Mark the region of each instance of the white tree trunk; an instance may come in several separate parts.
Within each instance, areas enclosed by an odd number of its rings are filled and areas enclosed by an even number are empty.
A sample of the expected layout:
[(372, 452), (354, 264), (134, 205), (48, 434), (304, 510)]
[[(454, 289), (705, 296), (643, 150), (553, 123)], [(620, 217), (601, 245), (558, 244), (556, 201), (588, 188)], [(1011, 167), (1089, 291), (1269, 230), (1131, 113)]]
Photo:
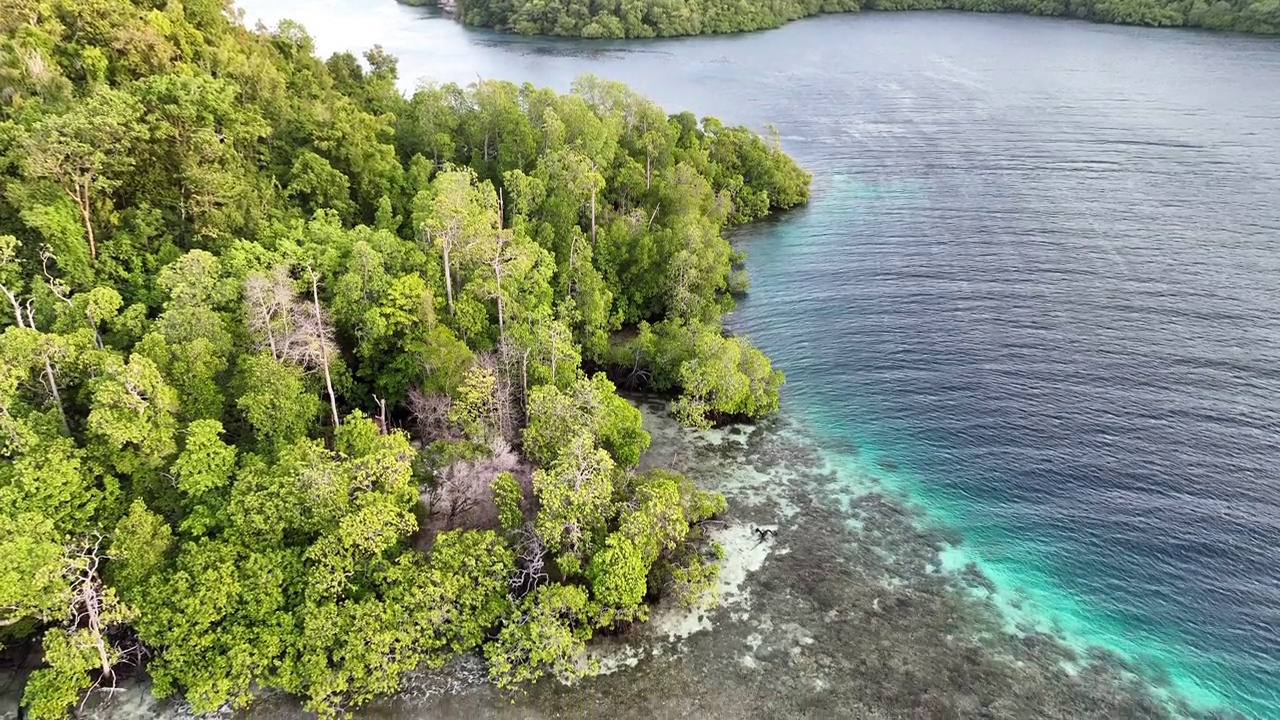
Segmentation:
[(340, 426), (340, 420), (330, 373), (327, 342), (324, 332), (324, 323), (318, 298), (318, 275), (308, 267), (311, 276), (313, 295), (313, 305), (316, 319), (320, 357), (322, 368), (331, 409), (333, 426), (336, 430)]
[(47, 385), (50, 395), (54, 401), (60, 420), (61, 426), (64, 434), (70, 437), (71, 433), (60, 394), (53, 371), (52, 366), (47, 353), (42, 350), (42, 356), (47, 383)]
[(446, 289), (448, 308), (451, 316), (455, 315), (452, 285), (452, 277), (450, 259), (450, 251), (451, 241), (445, 240), (442, 244), (444, 267), (446, 283)]

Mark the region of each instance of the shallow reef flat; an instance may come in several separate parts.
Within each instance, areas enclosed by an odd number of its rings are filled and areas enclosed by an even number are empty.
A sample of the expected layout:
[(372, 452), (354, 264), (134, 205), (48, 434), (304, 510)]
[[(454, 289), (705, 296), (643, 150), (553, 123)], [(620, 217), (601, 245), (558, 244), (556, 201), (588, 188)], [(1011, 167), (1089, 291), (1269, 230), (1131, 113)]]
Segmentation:
[[(644, 463), (679, 468), (706, 487), (722, 490), (730, 500), (730, 513), (712, 532), (725, 548), (719, 606), (707, 612), (659, 605), (649, 623), (592, 643), (589, 652), (599, 671), (569, 686), (548, 680), (511, 696), (487, 684), (479, 657), (464, 658), (441, 670), (412, 676), (403, 692), (359, 711), (361, 718), (537, 718), (566, 717), (653, 718), (1134, 718), (1241, 717), (1192, 709), (1125, 659), (1102, 650), (1077, 651), (1064, 637), (1031, 622), (1012, 622), (994, 586), (977, 566), (947, 560), (961, 539), (928, 522), (923, 513), (881, 486), (875, 476), (836, 466), (805, 430), (784, 415), (761, 424), (695, 432), (679, 427), (656, 399), (637, 398), (654, 441)], [(189, 717), (178, 704), (155, 702), (134, 686), (87, 714), (106, 720)], [(306, 718), (290, 697), (265, 696), (240, 718)]]

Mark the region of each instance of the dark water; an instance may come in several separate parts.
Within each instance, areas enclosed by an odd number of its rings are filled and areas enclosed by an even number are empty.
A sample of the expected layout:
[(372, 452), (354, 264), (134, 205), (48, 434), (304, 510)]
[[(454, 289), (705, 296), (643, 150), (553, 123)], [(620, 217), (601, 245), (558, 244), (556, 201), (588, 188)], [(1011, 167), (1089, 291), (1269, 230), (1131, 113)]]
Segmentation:
[(382, 45), (401, 57), (406, 87), (423, 77), (469, 82), (483, 75), (564, 88), (584, 71), (625, 81), (662, 103), (756, 126), (777, 124), (786, 145), (816, 176), (811, 207), (743, 233), (754, 289), (731, 321), (765, 348), (789, 376), (784, 406), (829, 443), (835, 461), (873, 471), (964, 534), (955, 562), (977, 557), (995, 581), (1028, 599), (1016, 611), (1065, 629), (1081, 643), (1102, 643), (1166, 674), (1174, 687), (1202, 704), (1228, 703), (1255, 717), (1280, 717), (1280, 208), (1280, 44), (1271, 40), (1202, 33), (1110, 27), (1058, 20), (940, 13), (825, 17), (756, 35), (620, 44), (519, 39), (463, 30), (451, 22), (391, 2), (250, 0), (249, 17), (301, 19), (324, 51)]

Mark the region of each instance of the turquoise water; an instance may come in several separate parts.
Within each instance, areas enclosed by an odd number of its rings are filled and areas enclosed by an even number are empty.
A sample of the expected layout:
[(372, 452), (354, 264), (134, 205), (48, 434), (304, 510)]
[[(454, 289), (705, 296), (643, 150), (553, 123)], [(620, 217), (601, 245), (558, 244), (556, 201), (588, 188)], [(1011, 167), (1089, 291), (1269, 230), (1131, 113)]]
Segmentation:
[[(1083, 656), (1090, 648), (1104, 647), (1135, 663), (1158, 687), (1163, 686), (1196, 709), (1209, 710), (1232, 706), (1232, 699), (1216, 691), (1213, 679), (1229, 667), (1229, 659), (1191, 662), (1174, 633), (1138, 632), (1124, 621), (1086, 605), (1064, 588), (1045, 558), (1049, 553), (988, 522), (984, 504), (941, 492), (910, 459), (923, 454), (927, 464), (927, 449), (911, 449), (909, 440), (877, 438), (868, 426), (844, 427), (838, 419), (817, 409), (791, 407), (787, 410), (803, 418), (804, 423), (835, 448), (855, 442), (859, 451), (856, 455), (837, 449), (828, 450), (827, 461), (846, 478), (876, 478), (881, 486), (925, 512), (929, 523), (948, 529), (964, 528), (964, 542), (952, 545), (942, 553), (944, 570), (957, 572), (974, 562), (997, 589), (991, 596), (1006, 619), (1005, 629), (1012, 633), (1040, 632), (1054, 635)], [(892, 457), (893, 470), (876, 461)]]
[(381, 45), (401, 58), (402, 84), (409, 89), (421, 78), (462, 82), (494, 77), (564, 89), (586, 71), (626, 82), (667, 106), (778, 129), (785, 144), (816, 176), (813, 206), (743, 233), (754, 289), (733, 318), (789, 375), (783, 406), (825, 439), (835, 463), (884, 480), (964, 537), (952, 565), (974, 556), (998, 583), (1014, 623), (1056, 624), (1079, 644), (1098, 643), (1121, 652), (1203, 705), (1227, 703), (1256, 718), (1280, 718), (1280, 283), (1280, 215), (1274, 205), (1280, 190), (1280, 47), (1274, 39), (1093, 25), (1037, 18), (926, 13), (823, 17), (752, 35), (631, 43), (534, 40), (469, 31), (430, 12), (386, 2), (250, 0), (249, 19), (299, 18), (324, 52)]
[[(1263, 573), (1273, 537), (1274, 481), (1230, 487), (1241, 453), (1257, 452), (1257, 463), (1271, 462), (1273, 445), (1260, 433), (1257, 446), (1229, 437), (1235, 457), (1202, 459), (1218, 472), (1167, 478), (1159, 474), (1174, 456), (1194, 452), (1198, 433), (1232, 434), (1235, 423), (1226, 415), (1218, 428), (1158, 422), (1160, 432), (1146, 435), (1140, 418), (1103, 427), (1099, 417), (1069, 418), (1044, 386), (1089, 369), (1069, 367), (1081, 359), (1019, 334), (1021, 320), (971, 309), (977, 294), (993, 307), (1018, 308), (1017, 284), (981, 265), (1001, 266), (1000, 249), (987, 248), (961, 278), (954, 277), (968, 250), (934, 246), (923, 238), (887, 236), (887, 218), (918, 212), (938, 201), (913, 182), (862, 183), (836, 175), (819, 188), (811, 207), (778, 222), (743, 232), (739, 242), (749, 255), (754, 290), (735, 314), (732, 325), (754, 337), (789, 374), (785, 411), (803, 418), (848, 477), (872, 476), (926, 510), (932, 522), (961, 531), (964, 540), (946, 555), (952, 569), (974, 560), (993, 581), (1010, 629), (1051, 630), (1080, 650), (1099, 645), (1122, 655), (1197, 708), (1234, 707), (1259, 718), (1278, 715), (1274, 625), (1265, 622), (1275, 607), (1247, 604), (1250, 583), (1273, 593), (1274, 578), (1255, 576), (1236, 588), (1238, 567), (1183, 562), (1185, 576), (1176, 575), (1167, 557), (1199, 542), (1226, 556), (1252, 552)], [(1138, 373), (1097, 378), (1112, 387), (1074, 387), (1080, 393), (1165, 392), (1163, 412), (1175, 416), (1186, 387), (1151, 385)], [(1221, 495), (1243, 493), (1238, 516), (1217, 527), (1203, 517), (1184, 526), (1171, 522), (1222, 510)], [(1123, 273), (1108, 282), (1131, 282), (1162, 271), (1157, 258), (1143, 268), (1129, 251), (1111, 249), (1126, 258)], [(1266, 389), (1275, 375), (1238, 368), (1223, 378)], [(1056, 257), (1015, 259), (1031, 275), (1070, 260)], [(1049, 289), (1030, 298), (1048, 318), (1073, 309), (1051, 307), (1054, 291)], [(1242, 412), (1273, 414), (1273, 396), (1258, 394)], [(1148, 346), (1128, 348), (1137, 364), (1159, 366)], [(1127, 525), (1149, 535), (1145, 544), (1133, 546)], [(1083, 435), (1053, 431), (1074, 422), (1083, 425)], [(1094, 456), (1126, 446), (1133, 456)], [(1063, 498), (1054, 485), (1073, 486), (1078, 494)], [(1165, 520), (1164, 509), (1181, 501), (1186, 506)], [(1002, 415), (1005, 404), (1017, 406), (1016, 419)], [(1201, 483), (1201, 498), (1180, 482)], [(1083, 324), (1124, 322), (1104, 316)], [(1209, 525), (1203, 538), (1193, 536), (1199, 523)], [(1093, 408), (1103, 420), (1114, 408)]]

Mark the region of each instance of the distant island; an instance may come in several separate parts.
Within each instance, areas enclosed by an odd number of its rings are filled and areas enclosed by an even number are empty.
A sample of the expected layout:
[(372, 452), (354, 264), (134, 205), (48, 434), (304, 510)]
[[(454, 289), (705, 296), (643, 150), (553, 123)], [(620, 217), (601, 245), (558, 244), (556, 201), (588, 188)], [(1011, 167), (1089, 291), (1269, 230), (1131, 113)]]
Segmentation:
[(863, 10), (930, 10), (943, 9), (1071, 17), (1103, 23), (1165, 27), (1189, 27), (1259, 34), (1280, 34), (1280, 2), (1272, 0), (1013, 0), (398, 0), (414, 6), (437, 6), (452, 13), (463, 24), (522, 34), (594, 38), (651, 38), (744, 32), (776, 28), (793, 20), (825, 13), (857, 12)]

